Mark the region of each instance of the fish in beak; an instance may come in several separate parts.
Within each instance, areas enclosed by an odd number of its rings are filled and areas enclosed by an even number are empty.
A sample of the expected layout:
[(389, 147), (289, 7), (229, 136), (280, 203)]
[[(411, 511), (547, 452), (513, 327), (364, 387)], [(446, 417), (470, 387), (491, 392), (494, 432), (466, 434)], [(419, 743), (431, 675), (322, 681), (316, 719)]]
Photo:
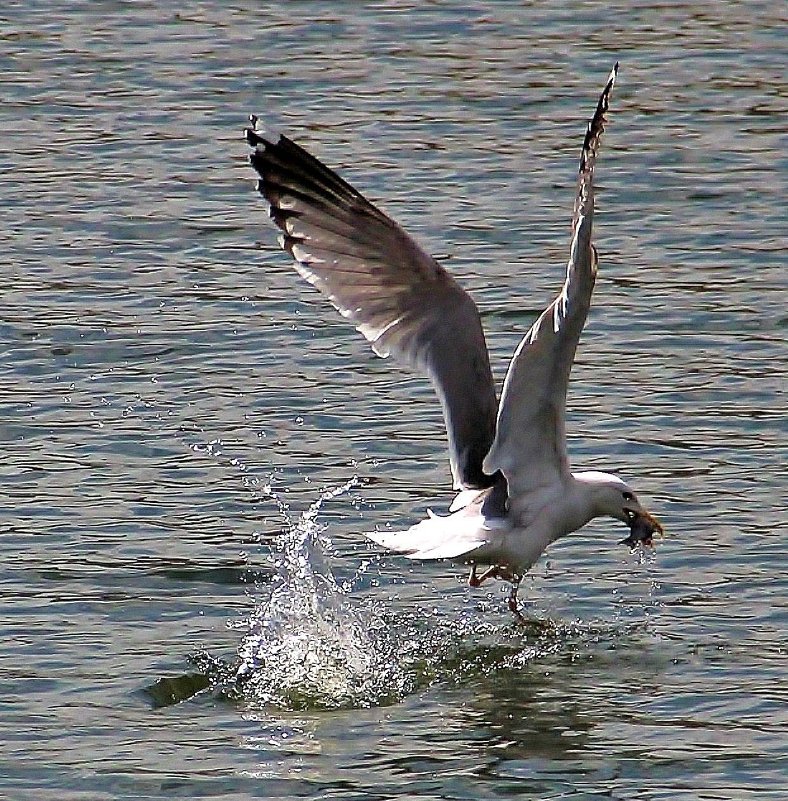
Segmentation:
[(635, 511), (626, 509), (628, 521), (630, 528), (630, 535), (620, 542), (630, 547), (634, 547), (641, 543), (648, 547), (653, 546), (653, 536), (656, 532), (661, 535), (664, 533), (662, 526), (658, 520), (648, 512), (644, 510)]

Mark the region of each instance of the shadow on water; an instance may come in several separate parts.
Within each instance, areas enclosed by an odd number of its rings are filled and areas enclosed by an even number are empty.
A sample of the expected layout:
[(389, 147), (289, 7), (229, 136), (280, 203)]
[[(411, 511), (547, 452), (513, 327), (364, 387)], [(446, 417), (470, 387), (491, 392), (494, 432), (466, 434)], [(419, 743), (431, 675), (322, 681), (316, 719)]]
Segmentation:
[(588, 640), (616, 634), (585, 624), (536, 621), (523, 627), (501, 618), (489, 621), (479, 613), (463, 612), (448, 620), (426, 610), (396, 613), (380, 601), (351, 594), (352, 581), (337, 583), (330, 566), (331, 542), (317, 519), (323, 504), (357, 486), (357, 479), (327, 491), (294, 522), (286, 504), (267, 484), (262, 492), (276, 503), (285, 523), (284, 532), (271, 543), (276, 574), (272, 581), (254, 585), (262, 597), (248, 618), (230, 624), (244, 633), (232, 662), (202, 651), (189, 657), (194, 669), (177, 676), (161, 678), (143, 691), (155, 708), (176, 704), (204, 691), (232, 703), (292, 710), (360, 708), (393, 704), (422, 688), (438, 683), (465, 683), (497, 671), (517, 671), (536, 660)]

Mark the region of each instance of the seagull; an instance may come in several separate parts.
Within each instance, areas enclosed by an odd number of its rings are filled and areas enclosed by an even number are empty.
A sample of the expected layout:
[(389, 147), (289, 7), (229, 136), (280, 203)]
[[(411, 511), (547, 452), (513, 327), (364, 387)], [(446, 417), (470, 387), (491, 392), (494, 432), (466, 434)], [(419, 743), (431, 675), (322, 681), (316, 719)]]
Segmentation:
[(351, 321), (380, 357), (392, 355), (429, 376), (440, 400), (447, 431), (453, 486), (458, 493), (445, 516), (428, 511), (427, 518), (403, 531), (376, 531), (365, 535), (383, 547), (417, 560), (446, 560), (471, 566), (469, 585), (475, 587), (494, 577), (511, 583), (507, 606), (521, 623), (526, 620), (518, 609), (517, 592), (521, 579), (550, 544), (604, 515), (625, 523), (631, 529), (623, 544), (652, 546), (652, 535), (663, 532), (661, 524), (640, 502), (631, 486), (615, 475), (597, 471), (572, 472), (566, 450), (565, 411), (568, 379), (589, 308), (598, 268), (598, 253), (592, 242), (594, 168), (619, 63), (615, 64), (600, 96), (582, 146), (566, 274), (562, 289), (528, 330), (511, 359), (498, 403), (479, 311), (471, 297), (439, 262), (422, 249), (407, 232), (343, 179), (283, 134), (265, 134), (254, 115), (244, 135), (252, 150), (249, 160), (259, 176), (258, 189), (267, 202), (271, 219), (281, 230), (280, 245), (294, 259), (297, 272), (325, 296), (342, 316)]

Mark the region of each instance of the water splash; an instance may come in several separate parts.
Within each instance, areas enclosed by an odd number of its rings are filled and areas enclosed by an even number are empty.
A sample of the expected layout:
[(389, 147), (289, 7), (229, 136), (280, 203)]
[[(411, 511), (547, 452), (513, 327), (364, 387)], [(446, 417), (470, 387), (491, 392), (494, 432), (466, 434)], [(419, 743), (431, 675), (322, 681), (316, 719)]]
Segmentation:
[(260, 596), (250, 617), (229, 624), (243, 633), (234, 660), (229, 661), (202, 651), (189, 658), (196, 671), (158, 681), (145, 690), (154, 706), (169, 705), (204, 692), (257, 709), (301, 710), (368, 707), (395, 703), (414, 692), (434, 684), (459, 684), (501, 671), (520, 671), (536, 661), (581, 657), (585, 650), (597, 648), (600, 641), (616, 641), (623, 633), (621, 626), (591, 625), (582, 622), (534, 621), (533, 625), (516, 626), (502, 610), (483, 602), (475, 607), (454, 608), (449, 604), (444, 612), (412, 604), (404, 613), (377, 592), (375, 601), (352, 592), (356, 579), (369, 565), (363, 562), (353, 579), (338, 583), (330, 567), (331, 543), (318, 519), (323, 504), (350, 491), (359, 482), (355, 479), (326, 492), (305, 512), (296, 518), (283, 498), (270, 487), (247, 474), (243, 479), (250, 490), (275, 503), (283, 523), (283, 533), (273, 541), (272, 558), (277, 572), (272, 583), (255, 586)]
[(285, 524), (285, 532), (275, 541), (274, 554), (277, 575), (251, 616), (237, 626), (245, 631), (237, 652), (237, 662), (224, 685), (225, 695), (254, 705), (293, 709), (369, 707), (396, 702), (415, 691), (435, 683), (461, 683), (477, 676), (501, 670), (519, 670), (534, 661), (560, 652), (569, 645), (595, 639), (600, 633), (585, 625), (536, 622), (531, 626), (517, 626), (505, 615), (483, 615), (467, 610), (440, 615), (433, 609), (409, 609), (405, 616), (351, 593), (353, 581), (337, 583), (330, 566), (331, 543), (317, 519), (324, 503), (350, 491), (358, 482), (354, 478), (343, 486), (325, 491), (311, 507), (294, 521), (288, 505), (267, 485), (261, 489), (276, 504)]
[[(275, 541), (276, 576), (266, 598), (242, 624), (246, 631), (238, 650), (238, 663), (234, 679), (234, 693), (248, 701), (290, 708), (367, 706), (396, 701), (413, 690), (413, 677), (397, 658), (397, 642), (387, 621), (371, 604), (350, 596), (348, 583), (338, 584), (329, 566), (330, 542), (317, 522), (318, 513), (325, 502), (346, 493), (359, 483), (355, 478), (342, 486), (327, 491)], [(265, 492), (278, 504), (280, 513), (289, 522), (289, 509), (267, 485)]]

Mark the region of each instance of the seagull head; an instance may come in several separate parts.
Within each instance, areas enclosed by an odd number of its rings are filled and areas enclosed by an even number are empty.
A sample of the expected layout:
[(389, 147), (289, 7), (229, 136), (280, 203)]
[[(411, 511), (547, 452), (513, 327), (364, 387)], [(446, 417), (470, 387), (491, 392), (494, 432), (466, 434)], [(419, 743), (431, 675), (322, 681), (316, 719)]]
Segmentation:
[(590, 471), (574, 475), (588, 486), (592, 499), (594, 516), (610, 516), (623, 522), (630, 528), (630, 535), (620, 542), (632, 547), (641, 543), (651, 547), (654, 533), (663, 534), (662, 525), (639, 501), (634, 491), (626, 482), (611, 474)]

